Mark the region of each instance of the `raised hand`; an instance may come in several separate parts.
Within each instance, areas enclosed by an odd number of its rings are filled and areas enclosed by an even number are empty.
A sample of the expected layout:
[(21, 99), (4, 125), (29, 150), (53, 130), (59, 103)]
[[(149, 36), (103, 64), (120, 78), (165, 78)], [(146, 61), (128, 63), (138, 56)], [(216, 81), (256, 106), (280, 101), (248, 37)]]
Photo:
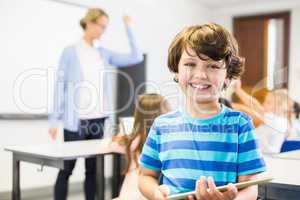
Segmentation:
[(129, 26), (132, 21), (132, 19), (129, 15), (125, 15), (124, 14), (123, 19), (125, 26)]

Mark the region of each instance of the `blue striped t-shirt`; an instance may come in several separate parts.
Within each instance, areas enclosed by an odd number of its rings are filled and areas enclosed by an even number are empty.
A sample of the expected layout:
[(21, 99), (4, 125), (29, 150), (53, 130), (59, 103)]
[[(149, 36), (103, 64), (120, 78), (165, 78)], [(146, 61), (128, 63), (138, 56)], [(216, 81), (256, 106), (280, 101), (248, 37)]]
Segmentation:
[(265, 165), (253, 133), (253, 127), (252, 120), (245, 114), (223, 106), (220, 113), (210, 118), (202, 119), (191, 118), (188, 114), (183, 111), (176, 111), (161, 116), (157, 118), (152, 126), (142, 151), (139, 162), (141, 166), (156, 171), (161, 172), (160, 184), (168, 185), (172, 194), (191, 191), (195, 189), (196, 182), (202, 176), (212, 176), (217, 186), (224, 185), (237, 182), (237, 176), (253, 174), (265, 171)]

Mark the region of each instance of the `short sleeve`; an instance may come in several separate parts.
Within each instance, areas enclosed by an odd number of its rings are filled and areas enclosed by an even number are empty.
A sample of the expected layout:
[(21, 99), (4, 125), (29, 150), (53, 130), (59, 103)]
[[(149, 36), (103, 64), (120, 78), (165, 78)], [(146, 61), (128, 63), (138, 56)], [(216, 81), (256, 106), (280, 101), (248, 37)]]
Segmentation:
[(154, 122), (150, 130), (147, 138), (142, 150), (139, 161), (140, 166), (141, 166), (148, 169), (156, 171), (161, 171), (161, 166), (162, 166), (161, 162), (159, 158), (159, 149), (158, 134), (158, 129), (155, 124), (155, 122)]
[(237, 170), (238, 176), (244, 175), (248, 175), (262, 172), (266, 170), (265, 163), (262, 156), (261, 152), (258, 146), (258, 142), (254, 134), (254, 127), (251, 119), (246, 115), (242, 115), (239, 122), (238, 141), (238, 157)]

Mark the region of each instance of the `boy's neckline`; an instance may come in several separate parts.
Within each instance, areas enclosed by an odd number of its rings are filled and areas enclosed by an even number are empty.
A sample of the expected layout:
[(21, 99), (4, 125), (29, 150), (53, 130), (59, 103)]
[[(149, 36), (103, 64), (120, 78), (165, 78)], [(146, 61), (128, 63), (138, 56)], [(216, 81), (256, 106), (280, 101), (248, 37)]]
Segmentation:
[(182, 109), (180, 109), (180, 111), (183, 115), (184, 118), (193, 123), (201, 123), (205, 122), (208, 123), (217, 119), (223, 116), (225, 113), (227, 109), (226, 105), (220, 104), (221, 108), (220, 112), (210, 117), (204, 118), (196, 118), (191, 116), (186, 110)]

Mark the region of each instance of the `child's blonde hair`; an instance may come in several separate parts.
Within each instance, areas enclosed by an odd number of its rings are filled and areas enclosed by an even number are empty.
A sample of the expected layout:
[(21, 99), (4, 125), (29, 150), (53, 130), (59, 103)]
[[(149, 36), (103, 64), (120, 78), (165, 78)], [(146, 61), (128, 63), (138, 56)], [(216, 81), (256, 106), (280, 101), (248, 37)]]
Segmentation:
[(238, 46), (236, 41), (234, 37), (225, 29), (221, 26), (217, 24), (213, 23), (208, 23), (208, 24), (193, 26), (186, 28), (176, 35), (174, 39), (169, 48), (168, 55), (168, 66), (171, 72), (178, 73), (178, 66), (183, 50), (190, 48), (194, 50), (199, 58), (205, 60), (202, 55), (205, 55), (212, 59), (216, 61), (223, 60), (225, 61), (227, 69), (227, 76), (229, 79), (236, 78), (240, 77), (244, 70), (244, 59), (239, 56)]
[(275, 114), (286, 117), (290, 118), (290, 116), (293, 110), (293, 100), (289, 97), (287, 89), (275, 89), (275, 90), (268, 92), (266, 96), (264, 104), (265, 103), (266, 103), (267, 98), (272, 98), (273, 103), (274, 107), (273, 110)]
[[(138, 157), (140, 154), (150, 129), (154, 121), (154, 119), (165, 112), (165, 109), (168, 110), (168, 104), (164, 97), (158, 94), (152, 93), (147, 94), (139, 95), (137, 102), (134, 115), (134, 123), (132, 133), (129, 135), (120, 136), (116, 136), (113, 140), (119, 142), (119, 144), (126, 146), (126, 157), (127, 163), (125, 168), (124, 173), (128, 172), (130, 166), (132, 162), (138, 163)], [(139, 143), (137, 146), (137, 148), (132, 151), (131, 146), (132, 142), (139, 136)]]

